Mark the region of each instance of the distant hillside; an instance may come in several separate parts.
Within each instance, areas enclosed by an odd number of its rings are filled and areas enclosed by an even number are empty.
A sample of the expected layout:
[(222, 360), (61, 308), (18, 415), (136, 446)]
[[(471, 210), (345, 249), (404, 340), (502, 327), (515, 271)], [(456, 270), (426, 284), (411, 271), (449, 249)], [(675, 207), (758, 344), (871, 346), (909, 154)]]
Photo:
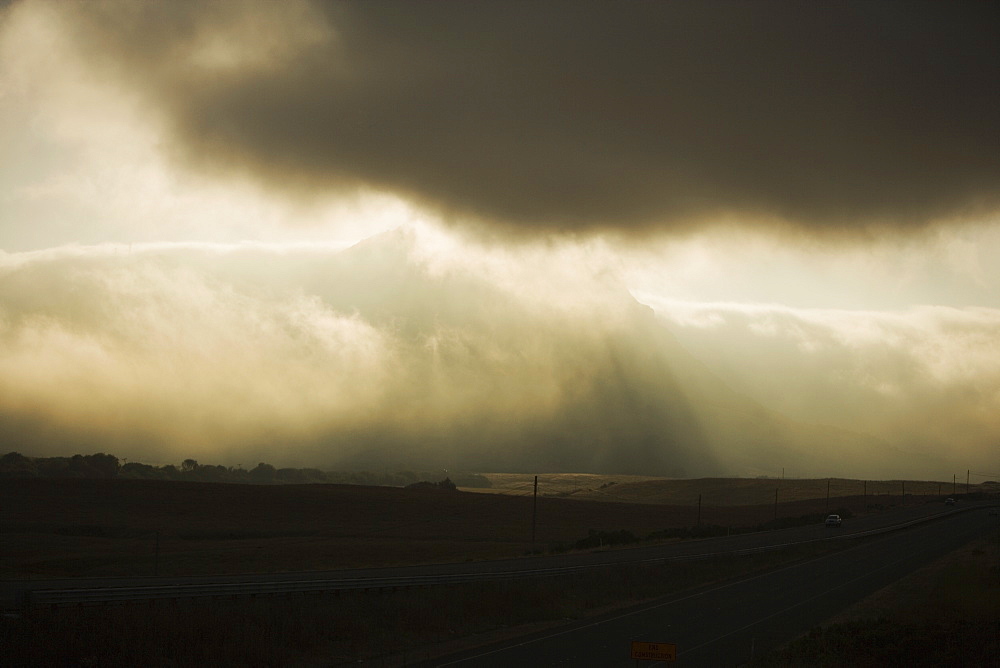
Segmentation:
[[(831, 498), (864, 495), (898, 499), (904, 491), (908, 495), (950, 495), (954, 491), (960, 494), (966, 491), (966, 484), (940, 481), (828, 479), (722, 478), (671, 479), (636, 476), (552, 474), (539, 476), (538, 495), (595, 501), (673, 505), (696, 505), (700, 494), (704, 506), (741, 506), (773, 503), (777, 489), (779, 503), (826, 498), (828, 491)], [(487, 492), (520, 495), (533, 494), (534, 476), (522, 474), (485, 473), (492, 486)], [(970, 492), (998, 490), (999, 484), (989, 482), (968, 487)]]

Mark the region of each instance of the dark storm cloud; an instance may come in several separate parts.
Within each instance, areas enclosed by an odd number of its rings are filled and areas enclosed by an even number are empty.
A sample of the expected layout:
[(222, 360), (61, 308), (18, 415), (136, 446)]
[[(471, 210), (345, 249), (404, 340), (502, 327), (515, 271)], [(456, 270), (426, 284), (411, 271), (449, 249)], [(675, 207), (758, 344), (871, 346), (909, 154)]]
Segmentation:
[(296, 196), (364, 187), (393, 191), (444, 212), (511, 224), (569, 229), (673, 227), (725, 215), (746, 219), (776, 219), (809, 226), (860, 227), (872, 224), (908, 225), (993, 213), (1000, 204), (997, 119), (1000, 115), (1000, 51), (996, 47), (1000, 10), (996, 3), (580, 3), (460, 3), (320, 3), (289, 18), (284, 4), (136, 4), (72, 7), (72, 21), (95, 62), (103, 61), (165, 111), (174, 135), (171, 149), (182, 162), (219, 173), (240, 172)]

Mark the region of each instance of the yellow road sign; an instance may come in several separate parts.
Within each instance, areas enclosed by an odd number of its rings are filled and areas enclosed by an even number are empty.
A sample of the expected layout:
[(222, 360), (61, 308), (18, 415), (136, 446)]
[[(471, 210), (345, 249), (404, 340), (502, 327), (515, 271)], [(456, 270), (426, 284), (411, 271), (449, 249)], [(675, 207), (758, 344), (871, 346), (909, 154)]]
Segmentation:
[(654, 642), (632, 641), (631, 646), (631, 658), (639, 660), (676, 661), (676, 644)]

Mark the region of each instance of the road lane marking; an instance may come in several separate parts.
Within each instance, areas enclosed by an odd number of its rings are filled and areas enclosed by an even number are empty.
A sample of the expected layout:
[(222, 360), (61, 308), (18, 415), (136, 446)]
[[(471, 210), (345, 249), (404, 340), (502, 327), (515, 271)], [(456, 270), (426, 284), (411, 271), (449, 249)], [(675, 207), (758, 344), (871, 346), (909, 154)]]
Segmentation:
[[(799, 562), (742, 579), (713, 587), (684, 596), (653, 604), (621, 614), (594, 621), (536, 638), (508, 645), (458, 660), (434, 664), (441, 667), (462, 664), (513, 649), (538, 643), (579, 631), (645, 613), (756, 580), (865, 548), (892, 539), (892, 535), (883, 535), (861, 544), (846, 548), (805, 561)], [(904, 558), (841, 584), (780, 611), (757, 620), (743, 627), (678, 653), (678, 656), (689, 654), (699, 649), (816, 599), (853, 582), (905, 561), (908, 557)]]

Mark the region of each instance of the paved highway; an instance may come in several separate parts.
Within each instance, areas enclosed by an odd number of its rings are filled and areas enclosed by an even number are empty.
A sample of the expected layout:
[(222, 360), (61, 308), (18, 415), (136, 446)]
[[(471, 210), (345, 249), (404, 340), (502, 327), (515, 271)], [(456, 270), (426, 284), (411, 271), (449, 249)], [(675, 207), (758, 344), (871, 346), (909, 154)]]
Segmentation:
[[(997, 517), (982, 508), (949, 515), (902, 530), (864, 539), (844, 550), (768, 573), (718, 586), (712, 586), (598, 619), (577, 623), (561, 629), (436, 660), (426, 666), (482, 667), (522, 665), (541, 666), (636, 666), (628, 654), (631, 641), (674, 643), (677, 647), (676, 668), (737, 666), (747, 662), (755, 655), (795, 638), (846, 607), (924, 565), (996, 527)], [(642, 661), (643, 668), (668, 664)]]

